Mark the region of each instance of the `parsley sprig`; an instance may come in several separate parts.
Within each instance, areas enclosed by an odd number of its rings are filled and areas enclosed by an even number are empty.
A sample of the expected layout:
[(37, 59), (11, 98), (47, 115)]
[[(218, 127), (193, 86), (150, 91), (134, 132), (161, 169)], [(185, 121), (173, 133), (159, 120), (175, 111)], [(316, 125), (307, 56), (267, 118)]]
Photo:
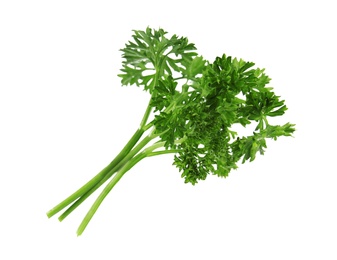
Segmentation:
[[(268, 138), (276, 140), (279, 136), (291, 136), (295, 129), (293, 124), (271, 125), (267, 119), (283, 115), (287, 109), (284, 101), (277, 96), (269, 86), (270, 78), (265, 74), (264, 69), (255, 68), (254, 63), (224, 55), (217, 57), (212, 63), (206, 60), (196, 52), (196, 47), (185, 38), (174, 35), (169, 38), (163, 29), (155, 30), (148, 27), (145, 31), (135, 30), (131, 39), (122, 50), (123, 63), (120, 76), (122, 85), (135, 85), (149, 92), (151, 97), (139, 127), (126, 145), (110, 164), (83, 186), (47, 213), (48, 218), (65, 209), (58, 219), (63, 220), (87, 198), (106, 182), (107, 184), (90, 209), (78, 228), (77, 235), (82, 233), (104, 199), (124, 174), (144, 158), (166, 154), (174, 153), (174, 164), (179, 170), (186, 183), (196, 184), (211, 174), (226, 178), (231, 170), (238, 168), (238, 162), (253, 161), (258, 153), (264, 154)], [(241, 136), (233, 130), (236, 125), (246, 126), (254, 123), (255, 130), (249, 136)]]

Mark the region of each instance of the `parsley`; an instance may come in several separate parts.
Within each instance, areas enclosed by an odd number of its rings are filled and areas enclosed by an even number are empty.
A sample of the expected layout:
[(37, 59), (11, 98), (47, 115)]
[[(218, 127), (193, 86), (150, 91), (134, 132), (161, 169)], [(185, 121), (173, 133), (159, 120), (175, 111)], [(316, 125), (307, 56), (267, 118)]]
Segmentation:
[[(135, 85), (149, 92), (151, 96), (150, 101), (139, 127), (129, 141), (112, 162), (92, 179), (74, 193), (48, 212), (46, 216), (50, 217), (68, 207), (59, 218), (60, 222), (104, 183), (109, 182), (96, 200), (80, 225), (77, 232), (78, 236), (82, 233), (104, 199), (122, 176), (141, 160), (145, 158), (170, 153), (174, 154), (174, 164), (179, 170), (186, 183), (196, 184), (199, 180), (204, 180), (210, 174), (226, 177), (232, 169), (236, 169), (239, 161), (253, 161), (258, 153), (263, 154), (267, 146), (266, 139), (276, 139), (281, 136), (291, 136), (294, 131), (294, 125), (289, 123), (282, 125), (270, 125), (267, 118), (283, 115), (287, 109), (284, 103), (267, 85), (271, 80), (262, 69), (254, 68), (254, 63), (236, 59), (225, 55), (217, 57), (214, 62), (210, 62), (197, 54), (194, 44), (188, 42), (188, 38), (175, 36), (167, 37), (167, 33), (162, 29), (156, 30), (148, 28), (144, 31), (135, 30), (132, 38), (122, 50), (123, 56), (123, 62), (120, 76), (122, 85)], [(248, 136), (239, 137), (237, 132), (233, 131), (233, 126), (238, 125), (246, 126), (250, 124), (256, 124), (255, 130)]]

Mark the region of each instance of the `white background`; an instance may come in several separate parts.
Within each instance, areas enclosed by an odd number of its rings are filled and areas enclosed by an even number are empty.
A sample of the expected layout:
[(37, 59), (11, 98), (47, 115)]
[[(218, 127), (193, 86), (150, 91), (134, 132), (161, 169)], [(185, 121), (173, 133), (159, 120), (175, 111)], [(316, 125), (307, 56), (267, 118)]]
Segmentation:
[[(336, 116), (336, 12), (332, 1), (157, 1), (0, 1), (0, 255), (0, 259), (211, 259), (337, 259), (336, 166), (336, 139), (334, 123)], [(198, 48), (200, 54), (210, 61), (223, 53), (255, 62), (258, 67), (265, 67), (276, 93), (285, 99), (289, 110), (277, 123), (282, 124), (289, 121), (296, 124), (295, 137), (270, 141), (266, 154), (232, 172), (226, 180), (212, 176), (194, 187), (183, 182), (169, 155), (145, 160), (123, 177), (104, 202), (82, 236), (76, 237), (76, 228), (93, 201), (89, 200), (60, 224), (56, 218), (48, 219), (45, 213), (104, 167), (121, 148), (138, 126), (149, 97), (147, 93), (135, 87), (122, 88), (117, 75), (121, 66), (120, 50), (130, 38), (132, 29), (144, 29), (148, 26), (164, 29), (168, 32), (188, 37)]]

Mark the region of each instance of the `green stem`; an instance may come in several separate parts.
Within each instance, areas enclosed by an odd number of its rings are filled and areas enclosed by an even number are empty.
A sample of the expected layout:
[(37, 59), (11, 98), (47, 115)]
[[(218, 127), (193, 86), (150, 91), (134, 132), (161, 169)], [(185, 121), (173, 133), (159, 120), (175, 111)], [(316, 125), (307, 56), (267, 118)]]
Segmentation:
[[(176, 153), (180, 151), (179, 149), (164, 150), (160, 151), (153, 152), (153, 150), (163, 146), (163, 142), (158, 142), (139, 153), (129, 160), (123, 165), (112, 179), (107, 185), (98, 197), (84, 218), (79, 227), (77, 231), (77, 236), (81, 235), (94, 215), (105, 198), (116, 184), (126, 172), (130, 170), (134, 166), (141, 160), (145, 158), (165, 154)], [(106, 181), (102, 180), (102, 184)]]
[(180, 149), (172, 149), (170, 150), (165, 150), (152, 152), (148, 153), (146, 157), (150, 157), (164, 154), (177, 153), (182, 150)]
[[(116, 175), (112, 179), (107, 185), (99, 196), (96, 200), (78, 228), (77, 234), (81, 235), (93, 216), (104, 199), (115, 185), (128, 170), (129, 170), (143, 158), (148, 157), (164, 154), (175, 153), (180, 151), (179, 149), (175, 149), (158, 151), (153, 151), (159, 148), (164, 147), (165, 142), (157, 142), (148, 147), (143, 149), (149, 142), (159, 136), (156, 134), (152, 134), (156, 131), (154, 129), (153, 132), (144, 138), (122, 161), (103, 178), (100, 182), (77, 201), (69, 208), (68, 208), (66, 212), (60, 216), (61, 220), (63, 219), (89, 196), (111, 177), (112, 174), (117, 171)], [(180, 139), (174, 143), (181, 143), (184, 139)]]
[(158, 136), (155, 135), (151, 135), (147, 136), (132, 150), (112, 169), (99, 181), (89, 190), (84, 194), (69, 207), (59, 218), (60, 222), (64, 219), (74, 210), (84, 201), (94, 192), (110, 178), (113, 174), (119, 170), (126, 164), (147, 144), (152, 140)]
[(144, 132), (142, 129), (138, 129), (134, 134), (129, 141), (121, 151), (110, 164), (84, 185), (68, 197), (53, 208), (47, 212), (47, 216), (50, 218), (51, 217), (66, 207), (74, 201), (84, 194), (94, 186), (100, 180), (116, 166), (130, 151), (138, 141)]
[[(151, 100), (150, 100), (147, 107), (141, 122), (140, 127), (134, 134), (129, 141), (121, 151), (110, 164), (84, 185), (75, 192), (68, 197), (46, 213), (49, 218), (56, 214), (72, 203), (76, 200), (78, 200), (94, 187), (108, 174), (109, 174), (132, 149), (136, 144), (147, 129), (145, 127), (150, 114), (152, 109), (151, 105), (150, 107)], [(61, 217), (61, 220), (67, 215), (73, 210), (65, 214), (65, 216)], [(80, 200), (77, 204), (81, 204)], [(116, 172), (114, 171), (110, 176)]]
[(145, 153), (140, 153), (133, 158), (121, 168), (107, 185), (102, 192), (98, 197), (84, 218), (79, 227), (77, 231), (77, 236), (81, 235), (97, 210), (98, 208), (105, 198), (116, 184), (127, 171), (128, 171), (136, 164), (141, 160), (146, 157)]
[(150, 114), (152, 110), (151, 102), (152, 100), (151, 98), (148, 104), (147, 108), (145, 112), (141, 122), (140, 124), (140, 128), (143, 129), (144, 129), (144, 131), (148, 130), (143, 128), (145, 127), (148, 120)]
[[(163, 141), (159, 142), (159, 141), (153, 144), (153, 145), (148, 147), (143, 150), (144, 153), (149, 154), (153, 152), (153, 151), (157, 149), (165, 146), (165, 142)], [(174, 140), (174, 144), (180, 144), (186, 140), (186, 136), (182, 138), (175, 141)], [(174, 151), (178, 152), (181, 150), (177, 149), (169, 149), (171, 150), (167, 150), (159, 151), (163, 154), (164, 154), (170, 151)], [(172, 153), (174, 152), (169, 152)]]

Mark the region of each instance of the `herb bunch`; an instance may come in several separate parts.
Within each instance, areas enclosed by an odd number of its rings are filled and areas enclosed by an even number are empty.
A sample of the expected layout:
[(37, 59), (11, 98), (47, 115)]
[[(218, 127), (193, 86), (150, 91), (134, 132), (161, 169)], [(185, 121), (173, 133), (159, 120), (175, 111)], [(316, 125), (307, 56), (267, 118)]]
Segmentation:
[[(48, 212), (46, 216), (51, 217), (64, 209), (59, 218), (60, 222), (102, 185), (107, 182), (105, 187), (92, 206), (78, 228), (77, 234), (81, 235), (104, 199), (123, 175), (144, 158), (166, 154), (174, 153), (174, 164), (179, 170), (184, 181), (194, 185), (211, 174), (226, 178), (231, 170), (238, 168), (238, 162), (253, 161), (258, 153), (264, 154), (268, 138), (276, 140), (279, 136), (291, 136), (295, 129), (293, 124), (272, 125), (268, 122), (269, 118), (283, 115), (287, 109), (285, 104), (268, 85), (271, 79), (265, 74), (264, 69), (254, 68), (254, 63), (224, 55), (218, 57), (211, 63), (196, 53), (195, 45), (188, 42), (187, 38), (174, 35), (169, 38), (164, 30), (148, 28), (144, 31), (134, 30), (132, 38), (121, 51), (123, 59), (120, 77), (123, 85), (137, 85), (150, 93), (150, 100), (139, 127), (126, 145), (110, 164), (83, 186)], [(249, 136), (241, 136), (233, 130), (236, 125), (246, 126), (254, 123), (255, 130)]]

